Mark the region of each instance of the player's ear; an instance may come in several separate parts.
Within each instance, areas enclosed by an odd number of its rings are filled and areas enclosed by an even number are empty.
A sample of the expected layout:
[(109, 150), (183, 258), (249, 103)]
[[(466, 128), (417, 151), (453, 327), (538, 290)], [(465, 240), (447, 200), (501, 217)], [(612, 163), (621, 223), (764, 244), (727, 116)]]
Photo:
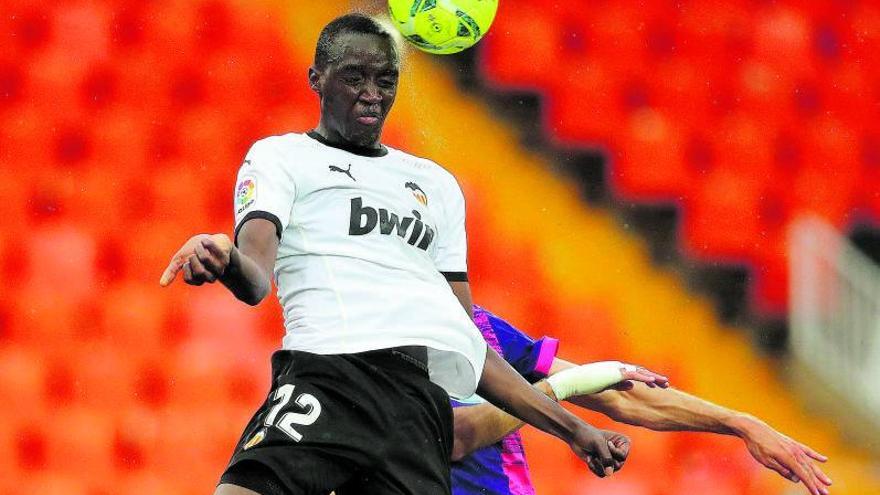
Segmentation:
[(321, 75), (316, 68), (313, 66), (309, 68), (308, 73), (309, 86), (315, 93), (321, 96), (320, 81)]

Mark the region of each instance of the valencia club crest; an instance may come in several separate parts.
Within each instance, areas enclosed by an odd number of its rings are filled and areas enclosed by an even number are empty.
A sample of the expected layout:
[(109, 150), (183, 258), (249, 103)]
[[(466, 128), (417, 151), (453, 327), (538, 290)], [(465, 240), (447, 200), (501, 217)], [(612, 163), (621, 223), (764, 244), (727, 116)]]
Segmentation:
[(412, 182), (405, 182), (405, 188), (410, 189), (412, 193), (416, 200), (424, 206), (427, 206), (428, 199), (426, 194), (416, 183)]

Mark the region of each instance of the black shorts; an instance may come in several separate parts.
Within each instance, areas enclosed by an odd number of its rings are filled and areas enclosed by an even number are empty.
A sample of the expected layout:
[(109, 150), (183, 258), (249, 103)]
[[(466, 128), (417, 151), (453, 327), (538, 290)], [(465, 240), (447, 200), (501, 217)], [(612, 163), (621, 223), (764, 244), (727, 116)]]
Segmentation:
[(263, 495), (325, 495), (335, 490), (338, 495), (382, 494), (445, 495), (451, 493), (449, 469), (453, 430), (452, 412), (446, 391), (428, 380), (427, 372), (420, 360), (396, 350), (381, 350), (355, 354), (320, 355), (297, 351), (277, 351), (272, 357), (272, 388), (267, 399), (248, 424), (220, 481), (250, 489)]

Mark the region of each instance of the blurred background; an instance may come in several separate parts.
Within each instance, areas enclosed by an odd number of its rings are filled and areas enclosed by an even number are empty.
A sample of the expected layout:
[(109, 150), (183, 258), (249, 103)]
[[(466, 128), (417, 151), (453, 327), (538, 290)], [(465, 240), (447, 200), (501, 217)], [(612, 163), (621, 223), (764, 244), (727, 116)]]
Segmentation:
[[(834, 494), (880, 494), (880, 268), (880, 4), (866, 1), (604, 1), (502, 0), (494, 26), (477, 48), (453, 57), (432, 57), (408, 51), (399, 99), (385, 131), (387, 143), (438, 161), (457, 175), (467, 195), (471, 277), (476, 301), (536, 336), (552, 335), (562, 339), (561, 356), (571, 360), (623, 359), (667, 372), (678, 388), (758, 416), (828, 455)], [(277, 300), (271, 298), (253, 310), (218, 287), (157, 286), (159, 276), (177, 247), (196, 232), (231, 232), (234, 175), (249, 144), (262, 136), (310, 129), (317, 121), (317, 104), (305, 81), (318, 32), (329, 19), (354, 8), (381, 13), (384, 2), (248, 1), (4, 0), (0, 18), (0, 263), (0, 494), (204, 494), (212, 491), (243, 426), (268, 391), (269, 357), (284, 334)], [(804, 493), (753, 461), (739, 440), (706, 435), (658, 433), (614, 425), (633, 437), (634, 451), (626, 470), (609, 480), (594, 479), (560, 442), (526, 428), (527, 455), (539, 494), (655, 495), (681, 493), (728, 495)], [(597, 415), (584, 415), (594, 424), (613, 426)]]

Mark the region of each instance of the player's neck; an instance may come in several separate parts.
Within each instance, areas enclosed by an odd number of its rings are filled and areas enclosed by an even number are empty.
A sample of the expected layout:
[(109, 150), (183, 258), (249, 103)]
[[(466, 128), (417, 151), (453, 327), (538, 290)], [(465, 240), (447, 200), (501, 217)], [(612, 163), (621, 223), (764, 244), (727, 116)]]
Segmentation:
[(328, 144), (345, 147), (368, 148), (378, 149), (382, 147), (379, 135), (374, 142), (365, 144), (348, 141), (337, 131), (330, 129), (321, 122), (318, 125), (313, 131), (321, 135)]
[(325, 145), (365, 156), (383, 156), (387, 154), (387, 149), (378, 141), (370, 145), (362, 145), (345, 140), (338, 132), (328, 130), (323, 125), (319, 124), (320, 125), (306, 134)]

